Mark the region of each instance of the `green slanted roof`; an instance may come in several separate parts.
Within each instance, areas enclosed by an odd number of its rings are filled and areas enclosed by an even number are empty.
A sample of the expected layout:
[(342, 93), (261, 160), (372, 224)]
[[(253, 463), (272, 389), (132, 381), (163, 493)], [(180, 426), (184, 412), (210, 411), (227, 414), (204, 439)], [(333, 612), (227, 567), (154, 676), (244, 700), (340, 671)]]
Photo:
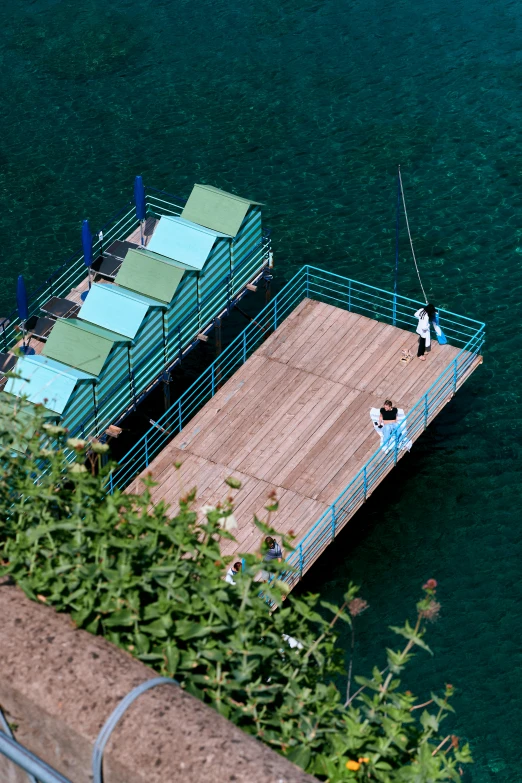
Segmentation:
[(42, 354), (65, 364), (96, 376), (100, 374), (115, 343), (122, 342), (130, 342), (129, 338), (117, 334), (106, 329), (78, 319), (60, 319), (54, 326), (44, 347)]
[(150, 254), (145, 250), (135, 250), (131, 249), (127, 253), (115, 280), (118, 285), (130, 290), (153, 298), (166, 303), (170, 303), (186, 270), (179, 267), (166, 259), (162, 260), (154, 254)]
[(154, 258), (165, 263), (169, 263), (173, 265), (183, 269), (187, 271), (195, 272), (199, 271), (197, 268), (188, 264), (169, 258), (166, 256), (156, 252), (152, 251), (148, 248), (140, 248), (132, 249), (132, 252), (136, 252), (139, 254), (145, 254), (150, 257)]
[(222, 233), (235, 237), (239, 230), (247, 212), (251, 205), (259, 205), (259, 202), (248, 200), (207, 185), (195, 184), (188, 200), (181, 214), (182, 218)]

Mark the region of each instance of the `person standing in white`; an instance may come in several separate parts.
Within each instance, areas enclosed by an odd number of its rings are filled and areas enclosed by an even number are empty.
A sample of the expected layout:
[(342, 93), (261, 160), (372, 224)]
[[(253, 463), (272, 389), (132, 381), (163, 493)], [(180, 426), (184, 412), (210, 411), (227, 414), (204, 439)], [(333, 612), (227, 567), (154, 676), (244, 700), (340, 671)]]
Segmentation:
[(435, 320), (436, 311), (435, 306), (429, 303), (415, 312), (415, 316), (418, 320), (418, 323), (416, 331), (419, 336), (419, 342), (417, 355), (422, 361), (426, 360), (425, 352), (430, 346), (430, 322)]

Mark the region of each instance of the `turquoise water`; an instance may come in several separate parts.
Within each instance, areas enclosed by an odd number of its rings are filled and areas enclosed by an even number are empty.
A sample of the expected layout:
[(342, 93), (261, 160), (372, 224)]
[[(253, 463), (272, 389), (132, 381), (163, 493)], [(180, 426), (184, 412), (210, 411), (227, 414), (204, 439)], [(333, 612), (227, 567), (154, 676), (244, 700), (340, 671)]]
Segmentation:
[[(16, 275), (22, 271), (35, 286), (79, 244), (80, 219), (89, 216), (94, 227), (104, 222), (131, 194), (133, 175), (141, 172), (147, 184), (187, 194), (196, 179), (263, 201), (272, 230), (279, 284), (303, 263), (317, 264), (383, 287), (391, 286), (394, 261), (395, 168), (401, 162), (417, 253), (429, 295), (441, 306), (488, 321), (488, 343), (484, 364), (342, 536), (334, 552), (324, 556), (304, 584), (338, 600), (348, 579), (359, 581), (372, 609), (358, 622), (357, 669), (382, 661), (383, 627), (404, 617), (426, 577), (439, 579), (443, 613), (431, 636), (435, 658), (420, 658), (412, 670), (408, 686), (422, 694), (447, 680), (457, 686), (455, 732), (472, 741), (476, 764), (467, 778), (475, 783), (522, 780), (517, 757), (522, 716), (522, 586), (519, 579), (522, 545), (516, 511), (520, 498), (520, 442), (516, 424), (522, 374), (520, 347), (522, 227), (521, 223), (522, 147), (519, 142), (522, 65), (520, 5), (506, 0), (408, 3), (379, 0), (268, 0), (255, 6), (235, 0), (65, 2), (4, 0), (1, 47), (3, 105), (0, 136), (1, 314), (12, 308)], [(417, 298), (419, 292), (403, 231), (401, 242), (400, 291)]]

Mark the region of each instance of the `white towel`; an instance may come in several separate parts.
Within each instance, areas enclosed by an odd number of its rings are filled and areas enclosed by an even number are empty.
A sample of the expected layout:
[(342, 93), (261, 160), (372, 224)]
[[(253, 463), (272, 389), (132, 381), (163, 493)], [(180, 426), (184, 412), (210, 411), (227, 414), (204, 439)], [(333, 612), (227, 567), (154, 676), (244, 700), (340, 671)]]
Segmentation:
[[(399, 425), (399, 446), (400, 450), (405, 450), (410, 451), (413, 442), (407, 438), (407, 426), (405, 422), (405, 414), (403, 409), (398, 409), (397, 417), (397, 421)], [(375, 432), (379, 437), (382, 446), (383, 436), (383, 430), (378, 427), (379, 423), (380, 409), (376, 408), (370, 408), (370, 417), (373, 423)], [(393, 444), (383, 448), (384, 452), (387, 453), (393, 448)]]

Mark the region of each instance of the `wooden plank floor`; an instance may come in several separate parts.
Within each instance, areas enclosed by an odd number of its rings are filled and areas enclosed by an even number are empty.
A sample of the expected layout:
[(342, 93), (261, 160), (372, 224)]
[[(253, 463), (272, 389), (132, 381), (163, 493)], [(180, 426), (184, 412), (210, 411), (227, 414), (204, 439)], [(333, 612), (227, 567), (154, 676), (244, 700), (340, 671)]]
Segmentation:
[[(283, 532), (293, 531), (299, 541), (380, 445), (369, 416), (371, 407), (381, 407), (386, 397), (407, 413), (459, 351), (456, 347), (434, 343), (425, 363), (416, 358), (405, 366), (400, 360), (404, 348), (416, 353), (418, 335), (306, 298), (205, 406), (140, 475), (151, 474), (157, 485), (153, 491), (153, 503), (163, 500), (171, 504), (170, 513), (175, 516), (178, 496), (196, 485), (199, 505), (213, 504), (225, 498), (229, 491), (223, 480), (230, 474), (243, 482), (236, 499), (237, 543), (227, 542), (223, 549), (224, 554), (257, 550), (262, 536), (252, 522), (253, 515), (263, 516), (269, 492), (275, 490), (281, 506), (273, 525)], [(143, 486), (138, 476), (126, 491), (141, 492)], [(183, 464), (178, 472), (174, 467), (175, 461)]]

